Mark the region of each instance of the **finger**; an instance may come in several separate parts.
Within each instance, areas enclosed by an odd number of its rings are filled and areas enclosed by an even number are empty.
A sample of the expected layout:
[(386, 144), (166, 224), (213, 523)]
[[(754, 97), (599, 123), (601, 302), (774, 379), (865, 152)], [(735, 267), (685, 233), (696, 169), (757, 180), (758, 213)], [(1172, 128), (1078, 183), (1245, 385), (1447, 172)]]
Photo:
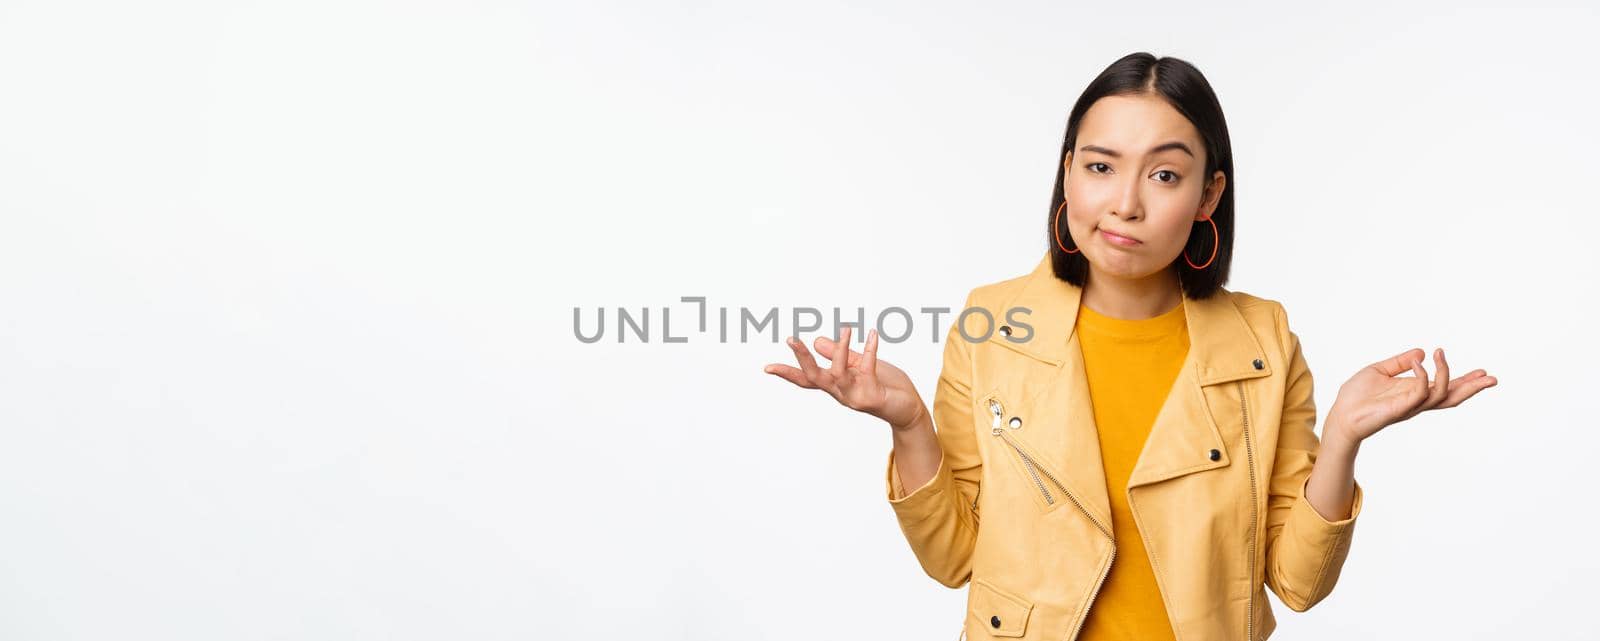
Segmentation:
[(1447, 397), (1454, 394), (1456, 389), (1485, 375), (1486, 371), (1480, 368), (1463, 375), (1452, 380), (1448, 384), (1449, 393)]
[(1416, 381), (1410, 388), (1408, 397), (1411, 401), (1413, 412), (1426, 399), (1429, 391), (1428, 376), (1419, 359), (1412, 366)]
[(1449, 388), (1452, 392), (1458, 387), (1466, 383), (1468, 383), (1480, 378), (1486, 374), (1485, 370), (1481, 369), (1477, 369), (1454, 379), (1449, 382)]
[(816, 386), (809, 381), (803, 371), (797, 368), (791, 366), (780, 364), (770, 364), (764, 368), (764, 372), (771, 374), (788, 381), (800, 387), (808, 389), (816, 389)]
[(787, 342), (796, 355), (800, 368), (808, 380), (815, 384), (820, 384), (822, 371), (803, 343), (796, 337), (790, 337)]
[(1488, 376), (1481, 369), (1452, 381), (1449, 396), (1437, 407), (1442, 408), (1454, 407), (1484, 389), (1494, 386), (1497, 382), (1496, 378)]
[[(830, 338), (818, 336), (814, 342), (814, 347), (818, 353), (827, 358), (832, 359), (836, 343)], [(862, 358), (862, 354), (851, 350), (847, 359), (846, 367), (859, 367)]]
[(877, 358), (878, 340), (878, 334), (876, 329), (870, 330), (863, 352), (860, 369), (868, 378), (875, 378), (875, 374)]
[[(851, 325), (844, 325), (840, 330), (840, 338), (836, 347), (835, 354), (831, 359), (829, 370), (838, 380), (844, 380), (847, 374), (847, 365), (851, 351), (849, 347), (851, 334)], [(840, 348), (844, 353), (842, 358), (838, 354)]]
[(1431, 408), (1437, 405), (1448, 396), (1449, 372), (1448, 364), (1442, 348), (1435, 348), (1435, 372), (1427, 402), (1427, 407)]
[(1413, 364), (1421, 360), (1423, 353), (1420, 348), (1414, 348), (1375, 363), (1368, 366), (1388, 377), (1394, 377), (1412, 368)]

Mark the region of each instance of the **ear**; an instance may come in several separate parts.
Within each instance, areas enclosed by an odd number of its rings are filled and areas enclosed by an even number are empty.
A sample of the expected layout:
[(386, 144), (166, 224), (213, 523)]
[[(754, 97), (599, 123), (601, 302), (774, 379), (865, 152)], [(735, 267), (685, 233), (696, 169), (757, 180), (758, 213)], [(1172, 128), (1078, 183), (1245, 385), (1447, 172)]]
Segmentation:
[(1196, 219), (1198, 221), (1203, 221), (1211, 217), (1219, 203), (1221, 194), (1226, 190), (1226, 175), (1219, 169), (1214, 174), (1211, 181), (1204, 190), (1201, 206)]

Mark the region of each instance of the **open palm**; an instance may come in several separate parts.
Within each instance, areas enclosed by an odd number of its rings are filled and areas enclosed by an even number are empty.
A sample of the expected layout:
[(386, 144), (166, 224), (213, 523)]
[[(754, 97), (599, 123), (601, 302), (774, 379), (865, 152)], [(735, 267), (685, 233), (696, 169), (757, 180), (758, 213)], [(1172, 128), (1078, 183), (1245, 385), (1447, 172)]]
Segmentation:
[[(1390, 425), (1407, 420), (1423, 411), (1455, 407), (1480, 391), (1496, 384), (1497, 380), (1480, 368), (1453, 380), (1448, 379), (1449, 369), (1442, 347), (1434, 352), (1436, 376), (1431, 382), (1421, 363), (1425, 352), (1419, 348), (1415, 348), (1363, 368), (1341, 386), (1336, 400), (1329, 413), (1328, 424), (1343, 430), (1342, 434), (1358, 441), (1366, 438)], [(1414, 377), (1399, 377), (1407, 371), (1414, 372)]]
[(815, 342), (817, 352), (831, 361), (827, 369), (820, 367), (800, 340), (791, 336), (787, 342), (795, 354), (800, 367), (776, 363), (767, 365), (763, 371), (775, 375), (803, 388), (823, 390), (843, 405), (885, 420), (897, 429), (911, 426), (925, 410), (922, 400), (908, 376), (896, 366), (877, 358), (878, 336), (876, 331), (870, 331), (862, 353), (849, 349), (851, 328), (844, 326), (837, 343), (825, 337), (818, 337)]

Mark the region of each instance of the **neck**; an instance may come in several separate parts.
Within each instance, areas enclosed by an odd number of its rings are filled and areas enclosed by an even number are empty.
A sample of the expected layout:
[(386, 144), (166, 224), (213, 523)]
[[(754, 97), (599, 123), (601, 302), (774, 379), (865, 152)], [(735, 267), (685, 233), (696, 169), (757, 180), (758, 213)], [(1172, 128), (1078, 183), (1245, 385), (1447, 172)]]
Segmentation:
[(1141, 278), (1124, 278), (1099, 272), (1092, 267), (1082, 295), (1082, 304), (1102, 315), (1120, 319), (1136, 320), (1152, 318), (1172, 309), (1182, 302), (1182, 289), (1176, 273), (1169, 268)]

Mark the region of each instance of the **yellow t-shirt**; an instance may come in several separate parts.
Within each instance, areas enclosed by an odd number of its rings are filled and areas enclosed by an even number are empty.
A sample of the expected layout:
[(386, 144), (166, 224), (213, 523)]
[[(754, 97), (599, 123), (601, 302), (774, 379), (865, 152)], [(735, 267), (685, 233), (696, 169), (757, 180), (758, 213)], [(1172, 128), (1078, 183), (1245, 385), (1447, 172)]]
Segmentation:
[(1126, 320), (1105, 316), (1080, 304), (1076, 327), (1085, 365), (1110, 501), (1117, 552), (1110, 572), (1091, 606), (1079, 638), (1085, 641), (1107, 641), (1175, 639), (1144, 544), (1129, 508), (1126, 489), (1128, 481), (1156, 418), (1186, 357), (1190, 342), (1182, 302), (1177, 307), (1151, 319)]

